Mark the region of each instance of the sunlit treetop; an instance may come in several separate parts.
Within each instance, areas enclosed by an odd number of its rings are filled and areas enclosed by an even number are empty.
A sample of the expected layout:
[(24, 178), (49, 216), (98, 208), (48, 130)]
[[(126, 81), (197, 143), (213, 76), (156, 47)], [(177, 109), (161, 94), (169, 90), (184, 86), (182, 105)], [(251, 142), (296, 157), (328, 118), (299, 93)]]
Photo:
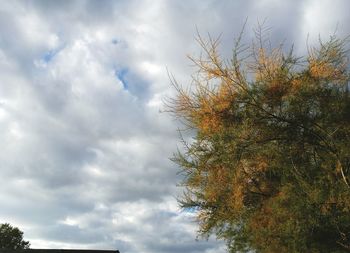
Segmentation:
[(180, 201), (182, 208), (196, 209), (201, 235), (208, 235), (214, 232), (220, 238), (226, 240), (232, 253), (253, 250), (260, 252), (348, 252), (350, 247), (350, 106), (348, 61), (345, 41), (332, 35), (328, 42), (322, 42), (316, 47), (309, 47), (305, 57), (295, 57), (292, 50), (285, 52), (282, 46), (271, 48), (268, 40), (264, 38), (258, 29), (256, 40), (250, 45), (241, 45), (241, 34), (235, 44), (232, 60), (223, 59), (219, 53), (219, 39), (198, 37), (197, 41), (204, 52), (199, 58), (189, 57), (197, 67), (192, 86), (185, 89), (173, 79), (173, 84), (177, 91), (177, 96), (168, 102), (169, 110), (182, 120), (188, 128), (195, 130), (194, 142), (185, 143), (185, 151), (174, 156), (174, 161), (182, 167), (184, 193)]

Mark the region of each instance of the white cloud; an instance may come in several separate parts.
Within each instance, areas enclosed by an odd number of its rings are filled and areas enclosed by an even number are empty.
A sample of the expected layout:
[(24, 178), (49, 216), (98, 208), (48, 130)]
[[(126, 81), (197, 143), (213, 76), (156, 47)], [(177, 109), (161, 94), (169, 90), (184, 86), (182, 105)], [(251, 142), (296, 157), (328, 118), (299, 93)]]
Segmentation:
[(331, 35), (338, 29), (339, 36), (343, 35), (348, 32), (347, 27), (348, 11), (343, 7), (347, 5), (347, 1), (342, 0), (328, 1), (327, 0), (317, 1), (311, 0), (313, 1), (307, 1), (304, 6), (303, 17), (303, 23), (302, 30), (304, 38), (308, 33), (312, 42), (317, 42), (319, 35), (325, 39), (327, 39)]

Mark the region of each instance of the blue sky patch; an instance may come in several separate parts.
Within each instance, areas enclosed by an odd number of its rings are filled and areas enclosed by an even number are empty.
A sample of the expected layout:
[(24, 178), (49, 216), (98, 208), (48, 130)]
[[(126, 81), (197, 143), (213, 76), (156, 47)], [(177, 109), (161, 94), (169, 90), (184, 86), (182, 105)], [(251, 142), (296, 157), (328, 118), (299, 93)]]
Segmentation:
[(64, 47), (59, 47), (55, 49), (53, 49), (48, 51), (43, 55), (42, 60), (46, 63), (50, 62)]
[(128, 83), (126, 79), (126, 75), (128, 74), (128, 70), (127, 68), (123, 68), (119, 70), (114, 71), (117, 78), (121, 81), (124, 89), (127, 90), (128, 90)]
[(189, 213), (194, 213), (198, 212), (199, 208), (195, 207), (190, 207), (182, 209), (182, 212)]

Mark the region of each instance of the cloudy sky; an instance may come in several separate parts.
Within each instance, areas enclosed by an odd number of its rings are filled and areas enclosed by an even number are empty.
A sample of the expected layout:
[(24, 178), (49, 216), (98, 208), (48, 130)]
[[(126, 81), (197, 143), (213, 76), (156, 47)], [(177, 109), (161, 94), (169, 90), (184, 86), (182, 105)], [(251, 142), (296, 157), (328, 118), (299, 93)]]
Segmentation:
[(190, 75), (195, 71), (185, 55), (198, 55), (200, 50), (194, 39), (197, 29), (203, 34), (222, 35), (222, 54), (229, 58), (234, 40), (248, 17), (245, 40), (250, 41), (257, 21), (267, 19), (272, 43), (284, 41), (288, 44), (295, 43), (296, 52), (305, 53), (306, 37), (312, 43), (319, 35), (327, 37), (336, 30), (340, 37), (350, 34), (349, 1), (331, 0), (327, 1), (263, 0), (250, 1), (242, 0), (222, 1), (206, 0), (166, 1), (158, 0), (78, 1), (48, 0), (36, 1), (24, 0), (20, 1), (2, 1), (0, 7), (0, 204), (0, 223), (7, 222), (19, 227), (34, 248), (66, 248), (119, 249), (122, 253), (225, 252), (224, 244), (213, 239), (196, 241), (196, 226), (193, 213), (180, 211), (175, 198), (182, 190), (176, 186), (180, 179), (177, 168), (169, 159), (180, 145), (176, 129), (181, 125), (165, 113), (161, 113), (163, 99), (174, 94), (167, 73), (167, 69), (184, 85), (190, 84)]

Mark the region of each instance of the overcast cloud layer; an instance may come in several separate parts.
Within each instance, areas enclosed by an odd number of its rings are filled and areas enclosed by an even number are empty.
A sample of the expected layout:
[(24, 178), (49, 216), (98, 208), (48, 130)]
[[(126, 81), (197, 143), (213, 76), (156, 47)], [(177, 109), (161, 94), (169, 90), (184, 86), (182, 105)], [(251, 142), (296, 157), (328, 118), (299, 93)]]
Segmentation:
[(273, 43), (286, 39), (287, 44), (295, 43), (296, 52), (305, 52), (307, 33), (311, 44), (319, 35), (327, 37), (337, 29), (339, 36), (350, 35), (349, 2), (332, 0), (296, 1), (289, 0), (223, 1), (198, 0), (174, 1), (149, 0), (141, 1), (67, 1), (45, 0), (39, 1), (2, 1), (0, 7), (0, 135), (2, 148), (0, 154), (0, 222), (9, 222), (24, 231), (33, 248), (69, 248), (114, 249), (129, 253), (225, 252), (224, 244), (212, 238), (208, 241), (195, 241), (197, 227), (193, 220), (193, 214), (179, 210), (175, 198), (181, 190), (175, 186), (179, 181), (178, 168), (168, 160), (179, 145), (177, 131), (178, 123), (165, 113), (160, 113), (163, 97), (173, 94), (167, 74), (167, 68), (184, 85), (189, 84), (189, 76), (194, 70), (186, 58), (186, 54), (198, 54), (199, 49), (194, 40), (196, 28), (205, 35), (209, 31), (214, 37), (222, 32), (222, 53), (229, 57), (234, 36), (238, 34), (247, 17), (246, 40), (251, 40), (253, 26), (266, 17)]

